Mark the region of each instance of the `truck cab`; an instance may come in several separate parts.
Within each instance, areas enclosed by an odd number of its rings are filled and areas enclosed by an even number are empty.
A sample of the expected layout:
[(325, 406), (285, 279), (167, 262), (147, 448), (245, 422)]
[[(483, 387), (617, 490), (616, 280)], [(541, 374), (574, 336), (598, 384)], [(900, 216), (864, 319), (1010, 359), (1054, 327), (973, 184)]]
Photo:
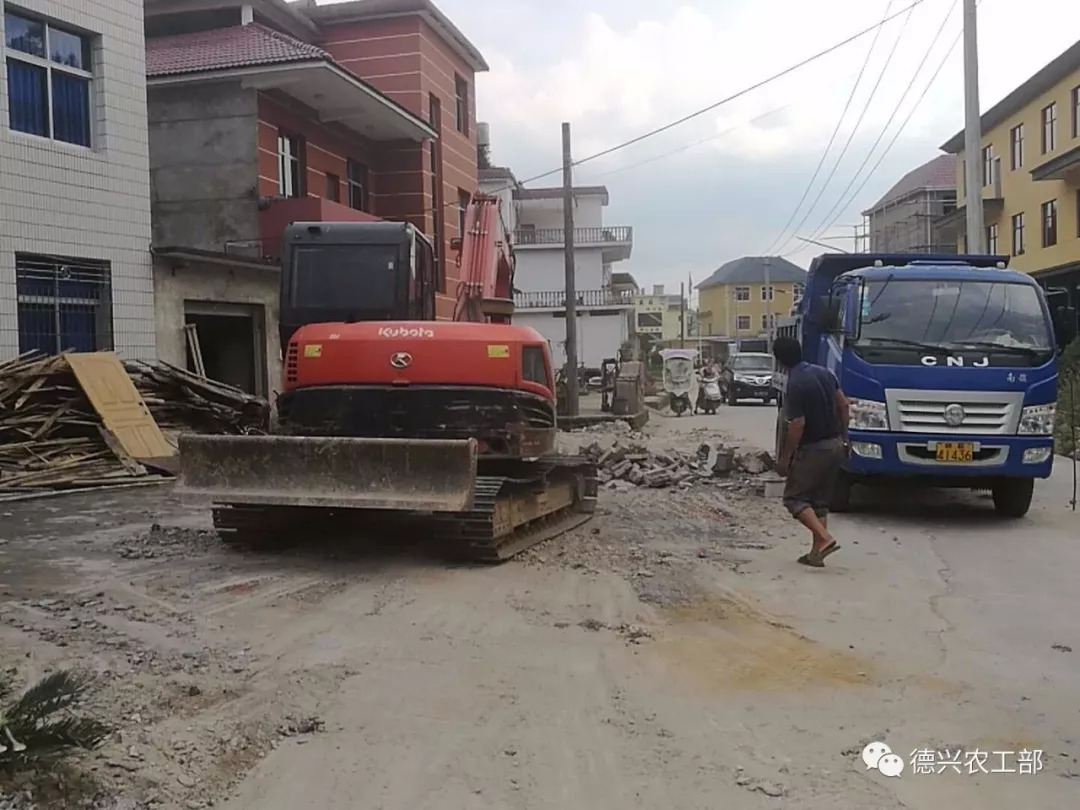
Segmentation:
[[(1028, 275), (1007, 269), (1005, 257), (848, 254), (817, 257), (810, 270), (807, 293), (795, 318), (778, 330), (802, 341), (804, 359), (831, 369), (851, 404), (849, 431), (852, 449), (833, 505), (840, 511), (847, 508), (852, 484), (919, 485), (990, 489), (999, 515), (1022, 517), (1030, 506), (1035, 479), (1050, 477), (1053, 464), (1053, 433), (1057, 394), (1057, 354), (1075, 335), (1075, 310), (1063, 303), (1052, 307), (1044, 290)], [(776, 379), (781, 394), (777, 436), (783, 436), (783, 376)]]

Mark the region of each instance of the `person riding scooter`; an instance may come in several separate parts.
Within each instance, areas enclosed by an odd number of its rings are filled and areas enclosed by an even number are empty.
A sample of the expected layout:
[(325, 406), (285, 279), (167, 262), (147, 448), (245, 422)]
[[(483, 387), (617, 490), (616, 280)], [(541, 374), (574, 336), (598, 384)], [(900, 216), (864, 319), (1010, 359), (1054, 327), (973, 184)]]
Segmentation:
[(720, 388), (720, 381), (719, 370), (714, 362), (710, 361), (700, 373), (700, 383), (694, 409), (695, 416), (699, 409), (709, 415), (714, 414), (722, 401), (722, 396)]

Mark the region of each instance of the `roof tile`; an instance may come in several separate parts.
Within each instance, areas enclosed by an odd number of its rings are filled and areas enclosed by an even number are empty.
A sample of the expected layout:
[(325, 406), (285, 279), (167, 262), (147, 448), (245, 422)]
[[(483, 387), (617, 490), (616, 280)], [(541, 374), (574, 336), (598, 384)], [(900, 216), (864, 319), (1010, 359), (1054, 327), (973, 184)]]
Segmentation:
[(272, 64), (319, 60), (330, 60), (330, 55), (322, 49), (256, 23), (245, 25), (149, 39), (146, 46), (146, 74), (151, 77)]

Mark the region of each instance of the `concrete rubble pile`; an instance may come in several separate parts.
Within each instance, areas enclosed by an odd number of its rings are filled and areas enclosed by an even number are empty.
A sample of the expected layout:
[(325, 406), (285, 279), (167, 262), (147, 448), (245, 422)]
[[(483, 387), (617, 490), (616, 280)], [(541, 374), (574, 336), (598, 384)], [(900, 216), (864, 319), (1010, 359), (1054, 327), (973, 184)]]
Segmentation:
[(627, 485), (652, 488), (688, 487), (701, 482), (717, 479), (728, 479), (736, 475), (756, 476), (771, 471), (774, 467), (773, 458), (766, 452), (739, 453), (737, 449), (717, 443), (704, 443), (692, 454), (676, 450), (655, 451), (639, 441), (617, 439), (608, 448), (597, 441), (581, 448), (580, 453), (592, 457), (599, 465), (599, 481), (616, 489)]

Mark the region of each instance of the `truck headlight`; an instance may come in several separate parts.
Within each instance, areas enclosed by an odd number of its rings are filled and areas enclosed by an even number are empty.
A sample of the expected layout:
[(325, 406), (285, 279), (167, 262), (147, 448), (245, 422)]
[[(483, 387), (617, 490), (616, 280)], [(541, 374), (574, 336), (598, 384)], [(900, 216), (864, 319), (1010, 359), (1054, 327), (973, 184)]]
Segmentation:
[(888, 430), (889, 426), (886, 406), (884, 402), (863, 399), (851, 398), (849, 402), (849, 429), (862, 430)]
[(1056, 416), (1056, 404), (1051, 404), (1028, 406), (1022, 409), (1018, 433), (1022, 435), (1053, 435)]

